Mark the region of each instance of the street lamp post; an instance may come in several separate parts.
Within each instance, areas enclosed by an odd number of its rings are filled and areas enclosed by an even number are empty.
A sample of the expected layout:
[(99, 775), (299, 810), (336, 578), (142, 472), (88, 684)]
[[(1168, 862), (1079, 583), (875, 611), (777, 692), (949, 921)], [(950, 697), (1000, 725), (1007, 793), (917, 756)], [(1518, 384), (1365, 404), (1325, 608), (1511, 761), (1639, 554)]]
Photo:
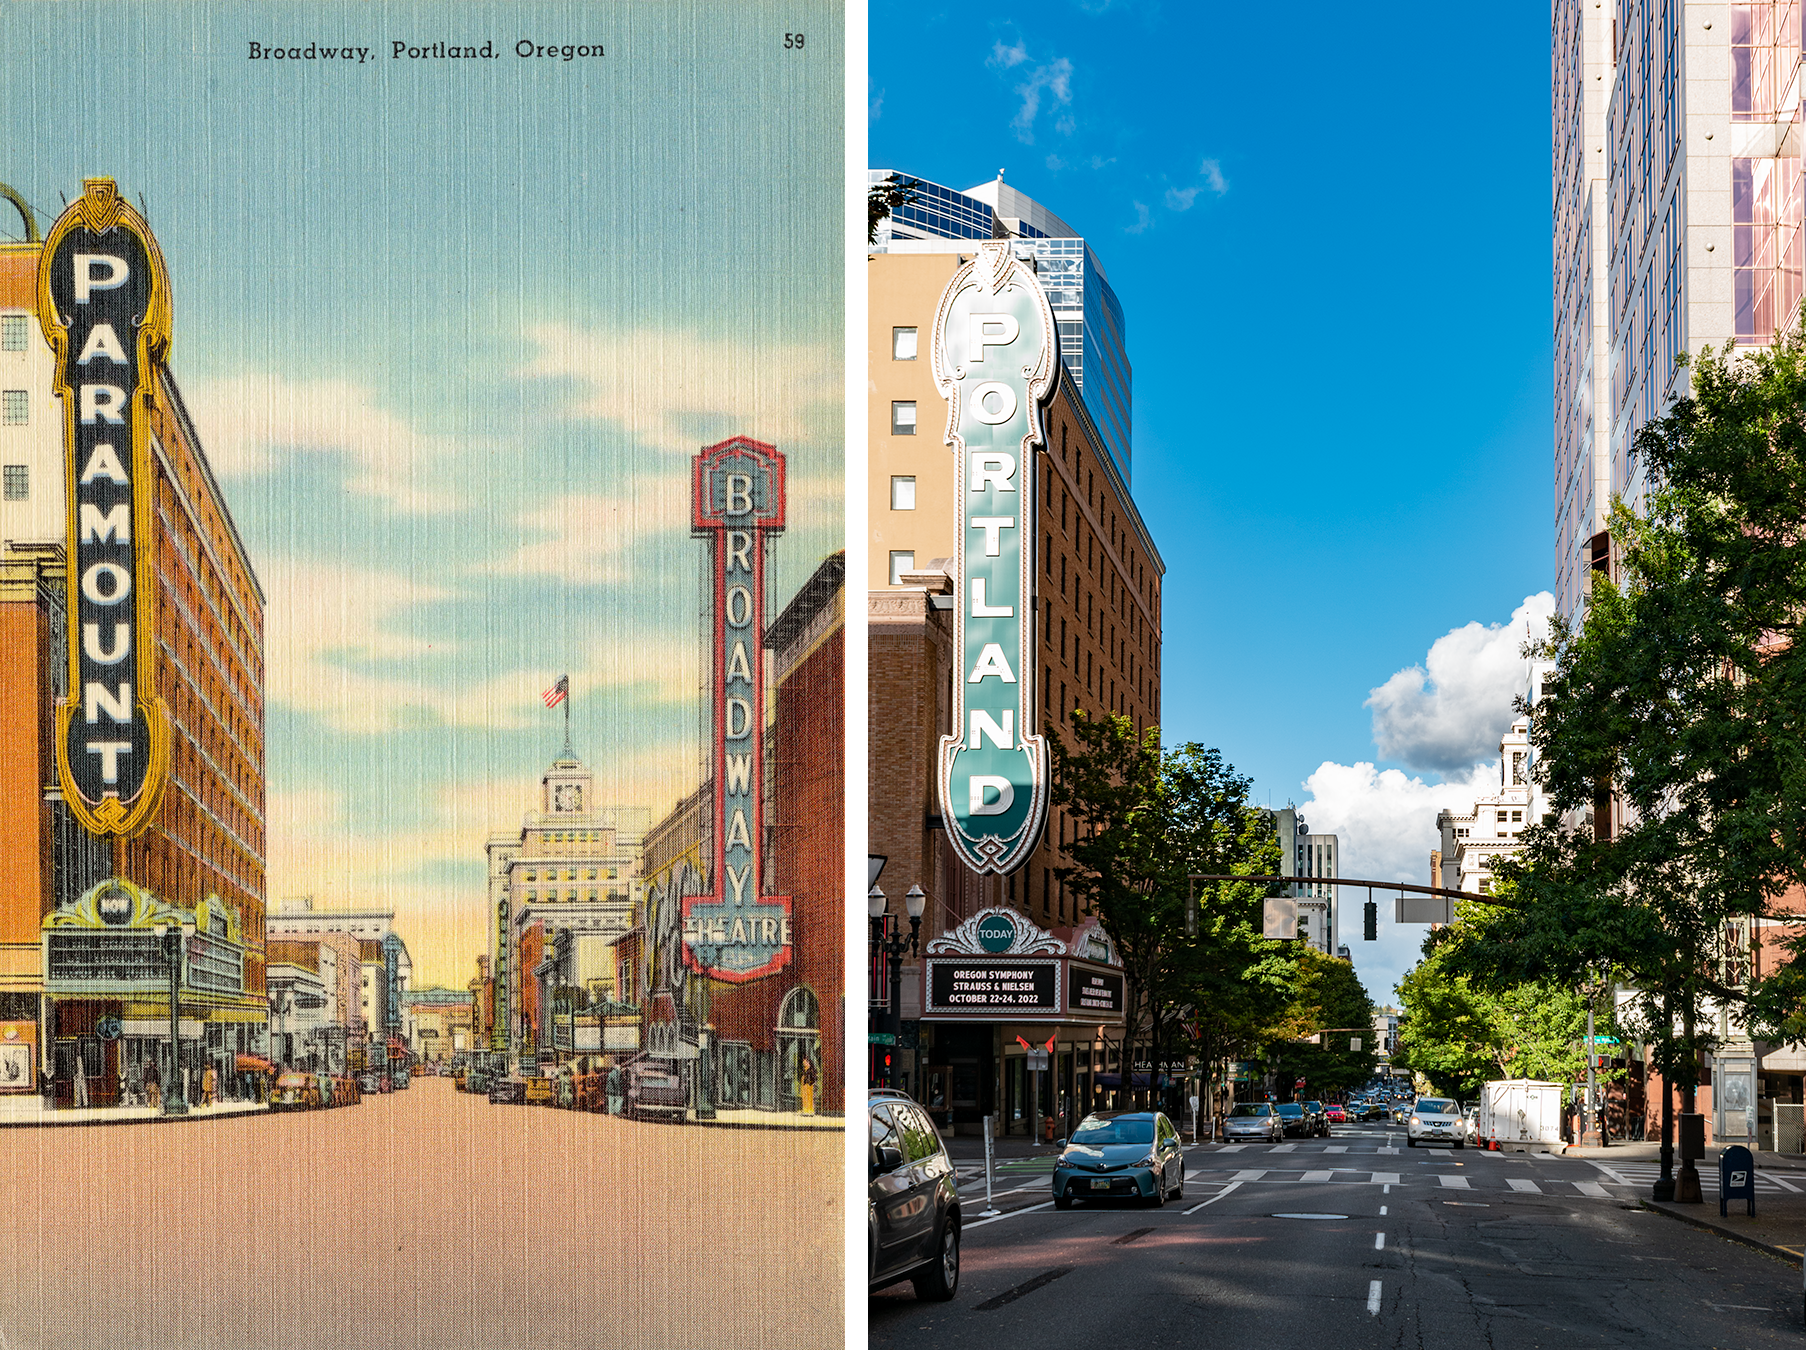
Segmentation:
[(884, 1086), (894, 1087), (896, 1082), (896, 1063), (901, 1021), (901, 970), (904, 950), (913, 955), (919, 950), (919, 934), (926, 896), (919, 884), (912, 885), (904, 899), (912, 930), (906, 940), (899, 931), (885, 936), (884, 919), (887, 909), (888, 899), (874, 881), (868, 894), (868, 911), (872, 924), (873, 951), (884, 954), (888, 961), (889, 993), (886, 1022), (892, 1038), (890, 1066)]
[(183, 959), (187, 941), (196, 931), (193, 919), (185, 918), (178, 924), (159, 925), (155, 931), (162, 941), (163, 951), (169, 971), (169, 988), (171, 1063), (167, 1088), (163, 1096), (162, 1111), (165, 1116), (185, 1116), (190, 1112), (183, 1086), (180, 1050), (180, 993)]

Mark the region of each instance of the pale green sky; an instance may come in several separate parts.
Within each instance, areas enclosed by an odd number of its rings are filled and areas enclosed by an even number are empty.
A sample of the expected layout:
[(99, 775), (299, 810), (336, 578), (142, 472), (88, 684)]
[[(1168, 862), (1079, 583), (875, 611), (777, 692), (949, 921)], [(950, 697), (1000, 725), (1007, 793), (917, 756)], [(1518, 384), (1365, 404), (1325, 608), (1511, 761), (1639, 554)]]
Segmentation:
[[(0, 7), (0, 174), (51, 222), (85, 176), (109, 175), (144, 209), (168, 261), (176, 311), (171, 361), (267, 593), (269, 894), (395, 904), (421, 983), (466, 981), (483, 941), (481, 844), (488, 829), (517, 822), (563, 732), (537, 695), (568, 670), (574, 691), (573, 737), (603, 798), (662, 812), (698, 781), (702, 545), (688, 534), (689, 457), (702, 445), (740, 432), (775, 442), (789, 459), (792, 525), (773, 553), (777, 606), (842, 539), (842, 73), (838, 3), (661, 3), (292, 6), (30, 3)], [(393, 41), (494, 44), (495, 59), (393, 59)], [(368, 47), (365, 62), (249, 59), (251, 46)], [(519, 58), (520, 40), (604, 46), (601, 59)]]

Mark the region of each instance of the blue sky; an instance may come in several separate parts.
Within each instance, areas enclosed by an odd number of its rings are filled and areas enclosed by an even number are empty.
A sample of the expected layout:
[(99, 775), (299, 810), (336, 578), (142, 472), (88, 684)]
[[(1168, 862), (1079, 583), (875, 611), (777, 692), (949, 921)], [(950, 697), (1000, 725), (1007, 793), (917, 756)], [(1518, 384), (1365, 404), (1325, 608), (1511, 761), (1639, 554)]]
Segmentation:
[[(569, 671), (575, 748), (596, 769), (599, 798), (663, 813), (699, 780), (701, 547), (689, 534), (689, 456), (736, 432), (775, 442), (790, 458), (791, 527), (774, 551), (773, 597), (780, 606), (843, 537), (841, 66), (838, 5), (817, 0), (785, 5), (666, 4), (6, 6), (0, 13), (10, 79), (0, 86), (1, 175), (51, 221), (87, 175), (111, 175), (145, 210), (168, 260), (176, 313), (171, 361), (266, 591), (269, 895), (394, 905), (421, 982), (465, 982), (484, 941), (483, 842), (489, 829), (518, 825), (563, 734), (539, 693)], [(252, 44), (370, 47), (364, 63), (249, 60)], [(493, 43), (501, 56), (473, 61), (392, 59), (391, 41)], [(602, 60), (522, 59), (513, 53), (519, 39), (603, 46)], [(808, 30), (804, 52), (783, 49), (785, 29)]]
[[(1548, 36), (1543, 10), (1296, 4), (1281, 17), (1262, 7), (1054, 1), (1038, 6), (882, 6), (871, 10), (869, 161), (961, 188), (1004, 175), (1088, 237), (1123, 305), (1134, 378), (1134, 493), (1166, 562), (1163, 699), (1167, 740), (1213, 744), (1254, 781), (1259, 800), (1302, 803), (1313, 826), (1341, 834), (1345, 874), (1426, 881), (1436, 807), (1485, 782), (1521, 671), (1514, 652), (1552, 580)], [(1385, 1000), (1425, 930), (1383, 928), (1379, 944), (1359, 941), (1359, 893), (1346, 895), (1342, 930), (1371, 993)]]

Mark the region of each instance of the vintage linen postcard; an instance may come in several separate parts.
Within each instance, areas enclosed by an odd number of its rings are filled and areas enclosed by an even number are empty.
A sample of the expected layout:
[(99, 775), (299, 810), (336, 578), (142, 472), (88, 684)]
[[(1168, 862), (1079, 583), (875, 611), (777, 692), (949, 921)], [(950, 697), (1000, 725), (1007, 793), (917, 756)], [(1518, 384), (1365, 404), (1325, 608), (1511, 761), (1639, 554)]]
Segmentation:
[(661, 0), (661, 4), (9, 4), (0, 20), (0, 1129), (4, 1347), (817, 1347), (841, 1343), (844, 1227), (844, 11), (832, 1)]

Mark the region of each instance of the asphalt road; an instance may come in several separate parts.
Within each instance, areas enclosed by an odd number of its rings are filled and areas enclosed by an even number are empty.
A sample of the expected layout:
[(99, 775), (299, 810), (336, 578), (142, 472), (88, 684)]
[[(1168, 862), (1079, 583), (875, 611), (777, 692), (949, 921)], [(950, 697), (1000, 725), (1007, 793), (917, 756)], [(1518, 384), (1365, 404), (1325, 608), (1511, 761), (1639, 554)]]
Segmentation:
[(1202, 1147), (1188, 1153), (1185, 1199), (1156, 1210), (1112, 1201), (1055, 1212), (1047, 1199), (1046, 1160), (1011, 1167), (998, 1204), (1005, 1217), (985, 1221), (983, 1180), (963, 1187), (967, 1217), (960, 1292), (950, 1304), (920, 1303), (905, 1283), (869, 1299), (870, 1342), (875, 1349), (995, 1350), (998, 1345), (1281, 1346), (1505, 1348), (1627, 1346), (1754, 1347), (1803, 1343), (1801, 1271), (1769, 1256), (1635, 1207), (1640, 1189), (1583, 1160), (1474, 1150), (1412, 1150), (1378, 1126), (1350, 1126), (1326, 1140)]
[(842, 1338), (843, 1140), (837, 1132), (723, 1130), (622, 1120), (537, 1106), (493, 1106), (436, 1078), (338, 1110), (163, 1124), (0, 1129), (7, 1164), (0, 1192), (0, 1350), (515, 1350), (674, 1350), (840, 1346)]

